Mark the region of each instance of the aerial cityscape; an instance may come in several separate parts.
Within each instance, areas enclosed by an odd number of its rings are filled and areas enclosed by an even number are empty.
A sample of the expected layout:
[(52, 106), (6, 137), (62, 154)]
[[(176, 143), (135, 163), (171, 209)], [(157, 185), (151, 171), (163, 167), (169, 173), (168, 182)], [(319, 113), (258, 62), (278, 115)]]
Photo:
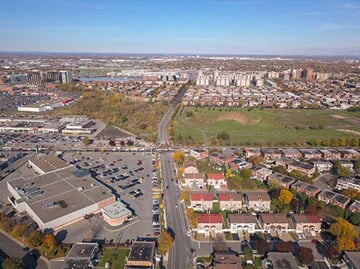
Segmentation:
[(231, 0), (133, 1), (75, 1), (3, 0), (0, 12), (0, 207), (0, 269), (76, 269), (99, 268), (233, 269), (360, 268), (360, 34), (360, 3), (337, 0), (303, 1), (299, 2)]

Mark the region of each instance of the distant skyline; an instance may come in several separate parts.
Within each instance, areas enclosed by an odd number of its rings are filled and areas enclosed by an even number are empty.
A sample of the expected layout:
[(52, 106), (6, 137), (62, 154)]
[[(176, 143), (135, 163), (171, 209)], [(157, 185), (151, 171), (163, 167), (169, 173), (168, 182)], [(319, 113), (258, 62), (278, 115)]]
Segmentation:
[(0, 12), (0, 51), (7, 51), (103, 53), (156, 53), (185, 54), (245, 54), (312, 55), (360, 55), (360, 0), (305, 0), (301, 1), (263, 0), (144, 0), (2, 0)]

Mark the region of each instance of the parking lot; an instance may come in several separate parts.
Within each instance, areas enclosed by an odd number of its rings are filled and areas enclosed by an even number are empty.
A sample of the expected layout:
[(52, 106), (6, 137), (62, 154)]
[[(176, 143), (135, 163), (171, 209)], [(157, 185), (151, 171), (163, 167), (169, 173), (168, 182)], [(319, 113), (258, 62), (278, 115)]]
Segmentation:
[(80, 169), (88, 169), (92, 173), (94, 177), (108, 186), (134, 212), (134, 218), (124, 225), (117, 227), (112, 227), (104, 222), (99, 214), (87, 219), (66, 227), (66, 236), (64, 242), (72, 242), (90, 238), (102, 240), (103, 239), (108, 242), (124, 242), (135, 239), (139, 236), (155, 236), (159, 235), (160, 228), (159, 217), (159, 206), (156, 199), (153, 199), (153, 188), (157, 186), (156, 172), (154, 160), (155, 156), (148, 152), (128, 152), (118, 153), (108, 152), (104, 153), (92, 152), (68, 152), (63, 155), (64, 159)]

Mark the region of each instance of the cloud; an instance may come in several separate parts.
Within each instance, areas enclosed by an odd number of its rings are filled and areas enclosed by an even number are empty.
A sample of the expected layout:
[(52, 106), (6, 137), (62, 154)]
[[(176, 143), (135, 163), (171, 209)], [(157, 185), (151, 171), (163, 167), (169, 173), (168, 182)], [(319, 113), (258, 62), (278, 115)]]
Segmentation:
[(344, 24), (330, 23), (327, 23), (319, 25), (319, 29), (322, 30), (331, 30), (348, 29), (360, 29), (360, 25), (356, 24)]
[(344, 6), (349, 9), (360, 9), (360, 4), (356, 3), (355, 4), (350, 2), (349, 2), (344, 5)]
[(303, 15), (308, 16), (320, 16), (324, 15), (324, 13), (319, 11), (310, 11), (303, 13)]

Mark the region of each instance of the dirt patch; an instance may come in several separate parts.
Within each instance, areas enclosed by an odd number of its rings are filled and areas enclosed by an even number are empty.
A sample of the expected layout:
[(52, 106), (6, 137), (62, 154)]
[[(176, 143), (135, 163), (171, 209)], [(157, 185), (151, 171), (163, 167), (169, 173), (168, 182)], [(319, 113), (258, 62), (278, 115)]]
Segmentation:
[(217, 121), (226, 120), (233, 120), (238, 122), (242, 124), (243, 125), (254, 125), (259, 123), (260, 121), (260, 119), (250, 119), (245, 115), (242, 113), (229, 112), (223, 114), (217, 118)]
[(330, 116), (336, 119), (346, 119), (347, 117), (341, 115), (333, 114), (335, 115), (332, 115)]
[(342, 129), (337, 129), (337, 131), (348, 133), (350, 133), (356, 135), (360, 135), (360, 132), (352, 130)]

